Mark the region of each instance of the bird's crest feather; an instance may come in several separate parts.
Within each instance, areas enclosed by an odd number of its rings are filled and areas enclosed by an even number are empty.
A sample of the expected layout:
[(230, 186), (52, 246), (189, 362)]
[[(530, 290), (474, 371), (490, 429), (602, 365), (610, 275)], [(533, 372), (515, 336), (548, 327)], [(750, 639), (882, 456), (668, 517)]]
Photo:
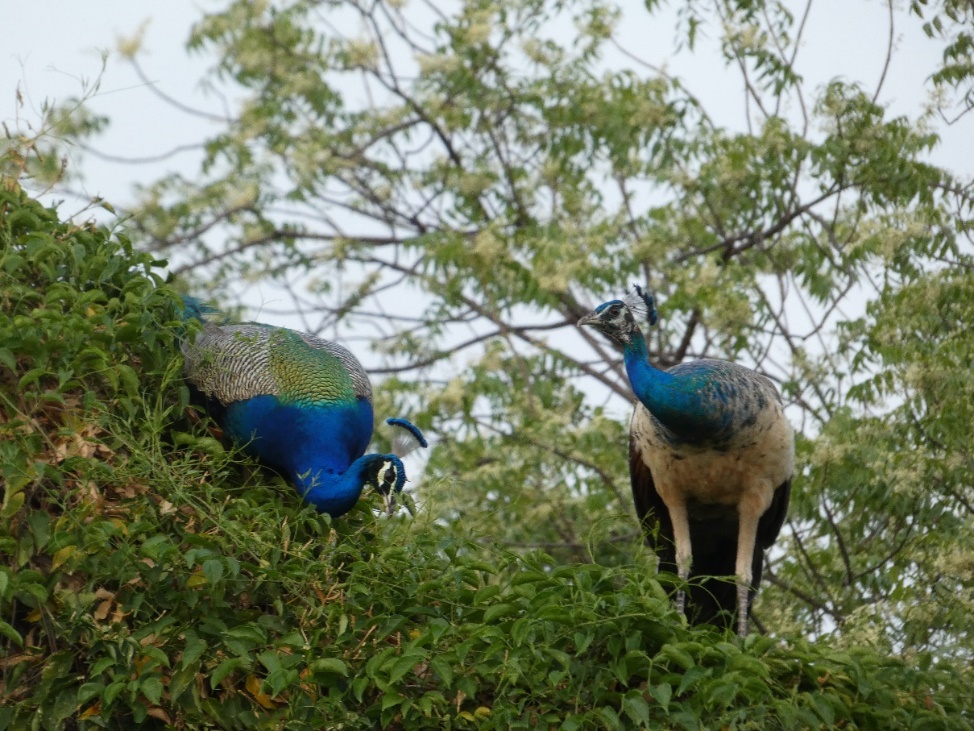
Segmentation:
[(407, 420), (402, 418), (395, 417), (386, 419), (386, 422), (389, 426), (399, 427), (392, 441), (392, 453), (401, 458), (420, 447), (425, 448), (429, 446), (420, 429)]
[(655, 325), (658, 319), (654, 296), (639, 285), (634, 284), (632, 288), (623, 299), (623, 303), (630, 311), (637, 322), (644, 319), (648, 322), (650, 326)]

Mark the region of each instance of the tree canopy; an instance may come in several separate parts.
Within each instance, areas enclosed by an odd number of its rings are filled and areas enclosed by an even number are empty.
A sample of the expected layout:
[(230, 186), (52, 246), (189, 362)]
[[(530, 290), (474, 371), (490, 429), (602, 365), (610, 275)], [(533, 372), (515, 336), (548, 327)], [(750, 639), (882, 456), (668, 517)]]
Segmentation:
[[(799, 467), (787, 529), (773, 551), (755, 617), (773, 635), (827, 637), (835, 644), (970, 660), (974, 644), (974, 442), (974, 288), (970, 178), (930, 163), (940, 121), (970, 110), (974, 52), (968, 3), (915, 1), (893, 21), (918, 24), (943, 46), (942, 64), (926, 82), (933, 101), (911, 113), (892, 114), (883, 96), (884, 73), (872, 87), (844, 77), (814, 87), (801, 74), (805, 21), (817, 8), (759, 0), (688, 1), (674, 11), (655, 1), (627, 10), (600, 0), (466, 0), (455, 2), (240, 0), (201, 17), (187, 47), (214, 60), (209, 83), (233, 103), (204, 141), (200, 169), (143, 183), (125, 225), (138, 247), (164, 258), (187, 287), (240, 302), (255, 281), (268, 284), (266, 301), (245, 301), (261, 319), (279, 317), (352, 346), (379, 382), (377, 413), (405, 413), (435, 439), (416, 497), (443, 524), (475, 526), (485, 540), (510, 549), (544, 548), (556, 563), (630, 564), (641, 550), (628, 492), (625, 450), (630, 392), (619, 355), (610, 344), (573, 326), (582, 313), (639, 282), (656, 291), (662, 321), (649, 337), (653, 361), (665, 366), (707, 355), (754, 366), (779, 384), (798, 432)], [(725, 73), (735, 72), (746, 112), (735, 127), (701, 100), (686, 81), (621, 43), (622, 25), (670, 21), (679, 49), (692, 56), (706, 39), (719, 47)], [(51, 122), (66, 141), (98, 131), (106, 120), (52, 111)], [(20, 163), (29, 176), (58, 171), (41, 140)], [(897, 52), (892, 24), (887, 61)]]

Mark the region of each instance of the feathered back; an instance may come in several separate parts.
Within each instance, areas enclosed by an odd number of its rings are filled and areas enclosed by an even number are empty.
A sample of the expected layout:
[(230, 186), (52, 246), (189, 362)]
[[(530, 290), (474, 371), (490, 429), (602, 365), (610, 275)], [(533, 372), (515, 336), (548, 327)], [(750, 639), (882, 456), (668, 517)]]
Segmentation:
[(263, 395), (274, 395), (284, 404), (305, 404), (350, 403), (362, 397), (372, 403), (372, 390), (368, 376), (356, 358), (345, 348), (332, 342), (285, 328), (253, 323), (218, 325), (209, 321), (209, 315), (218, 312), (190, 298), (186, 298), (186, 316), (202, 320), (204, 325), (191, 344), (185, 341), (182, 347), (185, 360), (185, 370), (191, 382), (205, 394), (225, 405)]
[(379, 492), (390, 515), (406, 481), (406, 472), (400, 456), (427, 442), (419, 429), (403, 418), (387, 420), (397, 431), (392, 454), (365, 454), (373, 433), (372, 389), (368, 376), (356, 358), (345, 348), (329, 341), (289, 329), (256, 323), (227, 324), (215, 322), (222, 314), (191, 298), (185, 298), (184, 321), (201, 321), (202, 328), (189, 327), (182, 345), (185, 372), (195, 397), (202, 396), (206, 408), (228, 437), (265, 465), (282, 473), (294, 486), (300, 495), (318, 510), (337, 518), (353, 508), (366, 485)]

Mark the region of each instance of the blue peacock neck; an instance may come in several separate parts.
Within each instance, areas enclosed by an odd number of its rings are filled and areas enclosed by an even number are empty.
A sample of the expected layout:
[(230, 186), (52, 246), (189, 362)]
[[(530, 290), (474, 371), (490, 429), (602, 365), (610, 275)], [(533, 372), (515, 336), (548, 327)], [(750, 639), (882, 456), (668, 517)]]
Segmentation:
[(705, 434), (715, 426), (715, 421), (720, 421), (722, 415), (714, 413), (713, 403), (704, 393), (697, 379), (678, 376), (655, 367), (649, 360), (646, 341), (641, 332), (636, 331), (623, 347), (624, 361), (631, 386), (636, 396), (656, 419), (676, 436), (686, 441), (696, 441), (695, 436)]
[(370, 454), (357, 458), (343, 473), (337, 473), (331, 465), (310, 465), (300, 475), (293, 472), (289, 475), (299, 493), (320, 512), (325, 512), (333, 517), (339, 517), (352, 509), (358, 500), (376, 462), (385, 459), (384, 455)]

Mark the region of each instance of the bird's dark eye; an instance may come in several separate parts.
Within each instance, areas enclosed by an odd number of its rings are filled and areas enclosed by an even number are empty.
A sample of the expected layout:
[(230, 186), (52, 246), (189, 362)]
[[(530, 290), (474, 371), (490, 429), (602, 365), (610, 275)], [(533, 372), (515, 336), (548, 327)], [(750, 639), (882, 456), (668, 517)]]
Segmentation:
[(621, 309), (621, 305), (613, 305), (609, 308), (608, 313), (609, 315), (615, 317), (620, 313)]

